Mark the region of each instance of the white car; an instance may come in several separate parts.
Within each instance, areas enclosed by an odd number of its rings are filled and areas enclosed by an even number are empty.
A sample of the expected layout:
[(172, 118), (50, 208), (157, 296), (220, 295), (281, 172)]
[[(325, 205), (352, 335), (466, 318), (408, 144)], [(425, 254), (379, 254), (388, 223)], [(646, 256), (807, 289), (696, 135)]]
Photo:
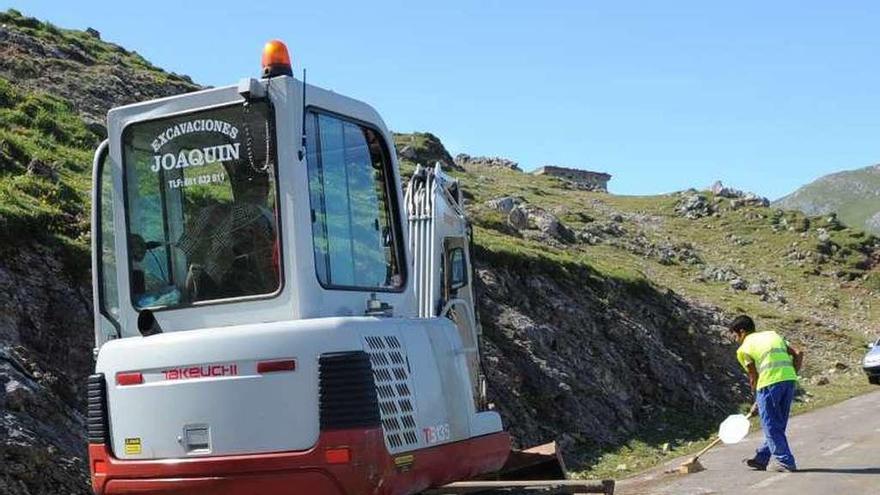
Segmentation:
[(870, 383), (880, 385), (880, 339), (872, 344), (869, 344), (869, 350), (863, 361), (863, 368), (868, 377)]

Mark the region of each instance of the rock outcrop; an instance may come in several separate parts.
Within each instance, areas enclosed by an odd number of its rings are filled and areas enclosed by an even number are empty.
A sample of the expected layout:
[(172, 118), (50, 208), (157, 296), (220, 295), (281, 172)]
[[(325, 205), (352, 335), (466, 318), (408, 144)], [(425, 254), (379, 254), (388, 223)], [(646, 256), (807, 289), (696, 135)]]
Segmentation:
[[(84, 415), (86, 378), (93, 368), (93, 338), (88, 243), (88, 191), (80, 189), (89, 183), (91, 150), (103, 136), (105, 113), (113, 106), (199, 89), (188, 78), (162, 72), (134, 53), (101, 41), (99, 33), (63, 30), (11, 10), (0, 14), (0, 111), (24, 111), (17, 123), (33, 141), (0, 138), (0, 185), (13, 187), (0, 190), (0, 295), (0, 493), (5, 495), (92, 494), (88, 478)], [(33, 212), (32, 200), (46, 213)], [(19, 194), (10, 199), (8, 190)], [(10, 130), (4, 121), (0, 130)], [(56, 149), (57, 157), (46, 151)]]
[(590, 191), (603, 192), (608, 192), (608, 183), (611, 178), (610, 174), (600, 172), (548, 165), (539, 168), (532, 173), (536, 175), (555, 177), (579, 189)]
[(694, 193), (686, 196), (675, 206), (675, 211), (685, 218), (696, 219), (708, 216), (713, 214), (717, 211), (715, 205), (711, 203), (705, 195)]
[(771, 204), (768, 199), (751, 192), (746, 192), (733, 188), (724, 186), (721, 181), (716, 181), (709, 189), (715, 196), (730, 199), (730, 206), (734, 209), (745, 206), (754, 206), (767, 207)]
[(521, 171), (518, 163), (509, 159), (498, 157), (471, 156), (467, 154), (461, 153), (455, 156), (455, 162), (460, 168), (471, 167), (485, 167), (507, 169), (517, 171)]
[(0, 264), (0, 493), (12, 495), (63, 494), (90, 494), (87, 472), (83, 384), (92, 367), (91, 290), (85, 273), (74, 274), (55, 251), (41, 244), (31, 243), (14, 250), (3, 249)]
[(413, 164), (419, 164), (430, 167), (439, 162), (444, 169), (460, 169), (457, 165), (438, 137), (431, 133), (427, 132), (416, 132), (411, 134), (394, 133), (395, 144), (399, 159), (407, 161)]
[(100, 34), (69, 30), (63, 30), (12, 11), (0, 14), (0, 76), (26, 88), (49, 92), (70, 102), (88, 123), (103, 125), (108, 110), (113, 106), (183, 93), (201, 89), (187, 77), (162, 72), (139, 55), (114, 44), (100, 41)]
[(553, 240), (563, 242), (573, 242), (576, 236), (573, 231), (566, 226), (554, 215), (539, 207), (528, 204), (523, 199), (506, 196), (487, 201), (486, 205), (506, 215), (508, 225), (517, 231), (526, 232), (530, 230), (539, 232), (539, 236), (544, 240)]
[[(722, 342), (721, 331), (724, 316), (716, 308), (695, 306), (671, 292), (633, 286), (622, 280), (596, 278), (590, 273), (574, 267), (548, 267), (532, 262), (514, 263), (478, 251), (479, 310), (485, 333), (487, 370), (490, 384), (490, 397), (497, 406), (519, 445), (527, 446), (554, 440), (562, 442), (573, 466), (588, 460), (583, 457), (592, 445), (624, 443), (639, 427), (640, 422), (674, 411), (715, 416), (731, 408), (738, 399), (745, 397), (747, 386), (740, 375), (728, 373), (736, 367), (731, 346)], [(571, 270), (562, 276), (555, 270)]]

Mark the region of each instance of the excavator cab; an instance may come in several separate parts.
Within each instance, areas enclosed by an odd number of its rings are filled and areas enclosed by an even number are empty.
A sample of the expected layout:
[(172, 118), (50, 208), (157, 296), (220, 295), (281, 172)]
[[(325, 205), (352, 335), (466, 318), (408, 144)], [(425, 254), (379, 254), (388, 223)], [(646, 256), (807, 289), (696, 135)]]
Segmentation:
[(292, 78), (286, 47), (270, 41), (264, 56), (264, 77), (222, 87), (112, 109), (108, 115), (108, 139), (96, 152), (93, 177), (93, 281), (95, 305), (96, 368), (87, 385), (89, 450), (93, 489), (100, 494), (407, 494), (498, 470), (509, 454), (510, 441), (497, 412), (487, 408), (479, 359), (479, 328), (475, 318), (467, 225), (457, 184), (438, 168), (422, 171), (403, 195), (391, 134), (376, 111), (366, 104)]

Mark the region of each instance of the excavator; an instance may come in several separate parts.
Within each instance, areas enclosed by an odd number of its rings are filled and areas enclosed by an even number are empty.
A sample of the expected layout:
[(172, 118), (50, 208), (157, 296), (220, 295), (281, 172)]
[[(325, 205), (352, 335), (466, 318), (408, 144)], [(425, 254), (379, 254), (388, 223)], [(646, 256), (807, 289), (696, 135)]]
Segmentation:
[[(107, 118), (108, 139), (97, 148), (93, 165), (92, 252), (96, 366), (87, 383), (87, 437), (92, 486), (95, 494), (315, 494), (413, 494), (446, 486), (455, 493), (474, 491), (452, 482), (491, 477), (511, 461), (511, 441), (486, 396), (470, 254), (471, 235), (459, 183), (438, 165), (417, 168), (403, 191), (392, 135), (372, 106), (294, 78), (286, 45), (274, 39), (264, 47), (261, 78), (244, 78), (237, 84), (110, 109)], [(525, 452), (513, 469), (538, 465), (549, 456)]]

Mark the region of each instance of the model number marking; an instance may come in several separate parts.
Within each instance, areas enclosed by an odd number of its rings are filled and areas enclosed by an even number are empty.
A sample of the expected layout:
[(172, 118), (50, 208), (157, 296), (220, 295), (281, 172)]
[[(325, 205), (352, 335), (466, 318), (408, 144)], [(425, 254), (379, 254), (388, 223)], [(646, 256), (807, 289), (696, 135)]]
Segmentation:
[(431, 426), (423, 428), (423, 432), (426, 443), (431, 444), (442, 442), (450, 440), (450, 428), (448, 423), (444, 423), (439, 425)]

